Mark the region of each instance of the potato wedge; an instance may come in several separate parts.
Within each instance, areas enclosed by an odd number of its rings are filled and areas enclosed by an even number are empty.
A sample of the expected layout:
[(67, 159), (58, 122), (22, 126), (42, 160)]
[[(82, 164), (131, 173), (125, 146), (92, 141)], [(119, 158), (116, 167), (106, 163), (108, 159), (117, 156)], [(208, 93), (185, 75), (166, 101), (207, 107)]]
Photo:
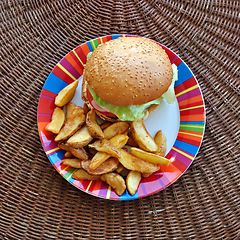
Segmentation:
[(64, 155), (64, 157), (69, 158), (73, 158), (74, 156), (72, 153), (67, 151)]
[(78, 106), (75, 106), (71, 114), (58, 134), (55, 139), (57, 142), (68, 139), (71, 136), (81, 128), (85, 121), (85, 116), (84, 112), (82, 108)]
[(81, 160), (80, 160), (76, 158), (65, 158), (67, 159), (63, 159), (62, 162), (64, 165), (70, 166), (76, 168), (82, 168), (81, 165)]
[(157, 171), (161, 168), (159, 166), (146, 161), (139, 158), (133, 155), (122, 149), (118, 149), (121, 153), (122, 157), (120, 159), (119, 157), (119, 162), (126, 168), (130, 170), (137, 171), (143, 173), (152, 173)]
[(106, 174), (105, 174), (101, 176), (101, 180), (106, 182), (107, 183), (114, 189), (116, 193), (120, 196), (123, 194), (126, 189), (126, 185), (124, 180), (122, 176), (116, 173), (108, 173)]
[(62, 141), (60, 141), (59, 143), (58, 141), (58, 146), (59, 148), (64, 150), (68, 152), (70, 151), (69, 148), (68, 144), (66, 142)]
[(105, 139), (100, 139), (102, 140), (99, 140), (93, 143), (88, 145), (88, 147), (93, 148), (100, 152), (104, 152), (112, 156), (117, 158), (121, 157), (121, 155), (117, 148), (109, 141)]
[(113, 123), (110, 122), (105, 122), (101, 124), (100, 127), (102, 130), (103, 130), (108, 127)]
[(131, 147), (139, 147), (135, 140), (133, 138), (131, 133), (129, 133), (128, 137), (129, 135), (129, 137), (128, 141), (126, 145), (130, 146)]
[(116, 172), (120, 173), (121, 172), (126, 169), (125, 168), (121, 163), (120, 163), (117, 169), (116, 168)]
[(130, 153), (135, 156), (148, 162), (159, 165), (166, 166), (166, 167), (169, 166), (170, 162), (170, 160), (168, 159), (155, 154), (147, 152), (141, 149), (137, 148), (131, 148)]
[(142, 173), (142, 177), (145, 178), (146, 178), (153, 174), (154, 173)]
[(57, 107), (56, 107), (53, 112), (51, 121), (45, 128), (45, 130), (49, 131), (55, 134), (58, 134), (63, 125), (65, 121), (65, 116), (64, 112), (61, 108)]
[(115, 171), (118, 168), (119, 162), (117, 158), (110, 157), (109, 159), (108, 159), (97, 168), (94, 170), (92, 172), (89, 168), (89, 167), (91, 160), (83, 160), (82, 163), (82, 168), (88, 172), (89, 174), (94, 175), (100, 175)]
[(110, 139), (109, 142), (113, 144), (115, 147), (120, 148), (124, 147), (127, 142), (129, 138), (127, 135), (121, 134), (119, 135), (117, 135)]
[(69, 102), (66, 106), (66, 120), (69, 119), (70, 116), (75, 106), (76, 108), (76, 106), (74, 103), (70, 102)]
[(71, 146), (75, 148), (81, 148), (85, 146), (92, 141), (93, 138), (92, 137), (89, 133), (87, 126), (85, 125), (72, 136), (67, 140), (67, 144), (68, 142), (69, 146)]
[(151, 152), (156, 152), (158, 149), (157, 145), (152, 137), (148, 132), (143, 121), (141, 120), (136, 120), (138, 121), (133, 121), (130, 127), (130, 129), (133, 139), (136, 141), (140, 148), (146, 151)]
[(128, 122), (118, 122), (111, 124), (111, 125), (104, 129), (103, 134), (104, 132), (104, 138), (108, 140), (117, 135), (123, 134), (124, 133), (128, 130), (129, 126), (130, 126)]
[(92, 181), (97, 180), (101, 180), (101, 177), (97, 175), (92, 175), (88, 174), (85, 170), (81, 169), (76, 170), (78, 171), (73, 172), (72, 177), (72, 178), (82, 180), (88, 180)]
[(87, 104), (85, 103), (84, 102), (83, 109), (86, 116), (87, 114), (88, 113), (90, 109), (89, 109)]
[(156, 134), (154, 138), (154, 140), (158, 147), (158, 150), (154, 153), (157, 155), (164, 157), (166, 153), (167, 145), (167, 140), (164, 134), (160, 129)]
[(84, 148), (76, 148), (69, 146), (69, 150), (73, 155), (79, 159), (86, 160), (90, 159), (89, 158), (87, 153)]
[(128, 190), (131, 195), (134, 195), (135, 194), (137, 190), (142, 177), (140, 172), (134, 171), (129, 171), (129, 172), (126, 179), (126, 185)]
[[(95, 154), (91, 161), (90, 166), (89, 164), (89, 169), (92, 171), (96, 169), (98, 167), (105, 161), (109, 158), (112, 157), (108, 154), (103, 152), (99, 152)], [(128, 136), (126, 135), (118, 135), (109, 140), (114, 146), (118, 148), (122, 148), (126, 143), (128, 139)]]
[(71, 101), (75, 93), (76, 89), (78, 85), (78, 80), (75, 80), (75, 81), (64, 88), (59, 92), (55, 99), (55, 105), (59, 107), (61, 107), (65, 105)]
[(104, 138), (104, 135), (102, 130), (98, 124), (96, 119), (96, 115), (94, 110), (93, 109), (91, 110), (87, 113), (86, 120), (86, 124), (88, 128), (88, 130), (90, 134), (93, 138), (97, 138), (101, 139)]
[(92, 155), (94, 156), (98, 151), (93, 148), (88, 148), (88, 152)]

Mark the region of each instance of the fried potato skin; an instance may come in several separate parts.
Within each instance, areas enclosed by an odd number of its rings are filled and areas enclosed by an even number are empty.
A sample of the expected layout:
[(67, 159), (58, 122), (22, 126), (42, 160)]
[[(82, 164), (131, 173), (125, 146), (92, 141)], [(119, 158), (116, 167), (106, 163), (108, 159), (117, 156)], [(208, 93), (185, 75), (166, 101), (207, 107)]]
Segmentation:
[(78, 106), (75, 106), (71, 114), (58, 134), (55, 138), (56, 143), (57, 142), (68, 139), (70, 137), (76, 132), (80, 129), (85, 122), (85, 116), (84, 112), (82, 108)]
[(170, 160), (155, 154), (147, 152), (141, 149), (137, 148), (131, 148), (130, 153), (131, 151), (131, 154), (150, 163), (151, 163), (168, 167), (170, 163)]
[(88, 160), (89, 158), (87, 153), (84, 148), (76, 148), (69, 146), (69, 150), (73, 155), (79, 159), (84, 160)]
[(124, 180), (122, 176), (116, 173), (108, 173), (106, 174), (105, 174), (101, 176), (101, 180), (107, 182), (113, 189), (114, 187), (115, 192), (120, 196), (123, 194), (126, 189), (126, 185)]
[(76, 89), (78, 85), (78, 80), (75, 80), (75, 81), (68, 85), (59, 92), (55, 99), (55, 105), (59, 107), (61, 107), (65, 105), (71, 101), (75, 93)]
[(97, 122), (96, 117), (96, 115), (94, 109), (92, 109), (87, 113), (86, 118), (86, 124), (88, 128), (88, 130), (90, 134), (93, 138), (103, 139), (104, 138), (104, 134), (101, 128)]
[(104, 129), (103, 134), (104, 134), (104, 138), (108, 140), (112, 138), (117, 135), (119, 135), (125, 133), (128, 129), (130, 125), (128, 122), (118, 122), (111, 124), (111, 125)]
[(70, 166), (76, 168), (80, 168), (78, 169), (82, 168), (81, 164), (81, 160), (80, 160), (77, 158), (65, 158), (67, 159), (63, 159), (62, 162), (64, 165)]
[(146, 161), (134, 156), (126, 151), (122, 149), (119, 149), (121, 153), (122, 157), (120, 159), (119, 157), (119, 162), (126, 168), (130, 170), (137, 171), (143, 173), (150, 173), (158, 171), (160, 168), (160, 166), (156, 165)]
[(140, 183), (142, 177), (140, 172), (134, 171), (129, 171), (129, 172), (126, 179), (126, 184), (128, 191), (131, 195), (134, 195), (136, 192)]
[(89, 181), (93, 180), (91, 181), (97, 180), (101, 180), (101, 176), (96, 175), (92, 175), (88, 174), (85, 170), (81, 169), (79, 169), (72, 174), (72, 178), (80, 180), (91, 180)]
[(89, 174), (94, 175), (100, 175), (115, 171), (118, 167), (119, 166), (119, 162), (117, 158), (115, 158), (111, 157), (101, 164), (99, 167), (92, 171), (89, 168), (89, 167), (91, 160), (83, 160), (82, 163), (82, 168), (88, 172)]
[(156, 154), (163, 157), (165, 156), (167, 147), (167, 141), (166, 137), (162, 131), (163, 130), (159, 130), (156, 134), (154, 138), (154, 140), (158, 147), (158, 150), (154, 153)]
[(73, 110), (75, 106), (76, 108), (76, 105), (74, 103), (70, 102), (66, 105), (66, 120), (68, 120), (71, 115), (71, 114)]
[(49, 131), (55, 134), (58, 134), (60, 131), (65, 121), (65, 114), (63, 110), (61, 108), (57, 107), (56, 107), (53, 112), (51, 121), (45, 128), (45, 130)]
[[(91, 163), (89, 167), (92, 172), (94, 170), (99, 166), (110, 157), (110, 155), (106, 153), (102, 152), (99, 152), (95, 154), (95, 155), (92, 159)], [(128, 136), (126, 135), (116, 135), (118, 136), (114, 136), (113, 138), (109, 140), (114, 146), (118, 148), (122, 148), (126, 143), (128, 139)]]
[(87, 126), (85, 125), (67, 140), (67, 145), (68, 143), (70, 147), (71, 146), (75, 148), (81, 148), (88, 145), (93, 139), (91, 135), (89, 133)]
[(87, 145), (91, 148), (95, 148), (96, 150), (100, 152), (104, 152), (112, 156), (117, 158), (121, 157), (121, 155), (117, 148), (118, 147), (116, 147), (109, 141), (105, 139), (100, 139), (102, 140), (98, 140), (92, 144)]
[(143, 121), (143, 120), (132, 121), (130, 128), (131, 135), (136, 143), (138, 144), (140, 148), (146, 151), (151, 152), (156, 152), (158, 149), (157, 145), (152, 137), (148, 132)]

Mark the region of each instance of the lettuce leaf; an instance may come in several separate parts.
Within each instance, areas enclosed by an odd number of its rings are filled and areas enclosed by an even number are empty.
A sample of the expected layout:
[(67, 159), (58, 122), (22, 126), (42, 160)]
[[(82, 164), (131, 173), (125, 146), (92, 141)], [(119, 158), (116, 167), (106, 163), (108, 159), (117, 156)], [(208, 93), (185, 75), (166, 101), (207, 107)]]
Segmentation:
[(144, 110), (148, 107), (153, 104), (160, 104), (161, 100), (162, 102), (162, 97), (160, 97), (160, 98), (142, 105), (121, 106), (116, 106), (101, 99), (92, 89), (88, 84), (87, 87), (95, 101), (101, 106), (108, 109), (108, 110), (114, 114), (122, 121), (134, 121), (138, 119), (138, 118), (142, 118), (144, 115)]
[(169, 104), (173, 104), (175, 101), (175, 96), (174, 85), (176, 80), (177, 82), (178, 78), (178, 73), (177, 66), (174, 64), (172, 64), (173, 73), (173, 77), (172, 82), (167, 91), (168, 92), (165, 92), (162, 96), (167, 102)]
[(87, 87), (95, 101), (101, 106), (108, 109), (108, 110), (114, 114), (122, 121), (134, 121), (140, 118), (144, 117), (144, 110), (149, 107), (153, 104), (160, 104), (163, 98), (170, 104), (173, 104), (175, 100), (174, 83), (177, 79), (177, 66), (174, 64), (172, 64), (173, 72), (173, 78), (172, 83), (166, 93), (163, 94), (162, 97), (142, 105), (121, 106), (116, 106), (101, 99), (93, 90), (88, 84)]

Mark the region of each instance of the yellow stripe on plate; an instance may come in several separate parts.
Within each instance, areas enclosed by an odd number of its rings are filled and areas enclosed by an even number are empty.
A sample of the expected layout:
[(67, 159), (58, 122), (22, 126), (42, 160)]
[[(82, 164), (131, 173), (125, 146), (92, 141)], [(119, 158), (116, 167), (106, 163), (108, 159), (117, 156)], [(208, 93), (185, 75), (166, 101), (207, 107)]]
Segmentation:
[(62, 170), (60, 172), (61, 175), (69, 166), (68, 166), (66, 167)]
[(47, 155), (51, 153), (60, 149), (59, 147), (52, 149), (46, 152)]
[(202, 126), (198, 126), (189, 124), (189, 125), (184, 124), (180, 124), (181, 127), (196, 128), (204, 128), (203, 124)]
[(195, 89), (198, 88), (198, 85), (194, 85), (194, 86), (183, 91), (177, 94), (176, 97), (177, 97), (183, 94)]
[(93, 50), (97, 49), (96, 48), (96, 46), (93, 40), (91, 40), (92, 45), (93, 43), (94, 49)]
[(91, 180), (86, 190), (87, 193), (89, 189), (92, 183), (92, 182)]
[(172, 147), (172, 149), (181, 154), (187, 157), (192, 160), (195, 158), (185, 153), (180, 150), (175, 148), (176, 147)]
[(83, 66), (84, 68), (85, 66), (85, 65), (82, 61), (74, 50), (72, 50), (75, 55), (79, 61)]
[(110, 197), (111, 190), (111, 186), (109, 184), (107, 193), (106, 198), (107, 199), (111, 198)]
[(193, 109), (204, 107), (204, 105), (198, 105), (200, 106), (196, 106), (183, 109), (179, 110), (181, 111)]
[(79, 169), (75, 169), (72, 173), (67, 179), (68, 180), (72, 177), (73, 173), (77, 171)]
[(70, 73), (59, 63), (56, 65), (61, 69), (74, 80), (76, 81), (77, 79)]
[(186, 132), (179, 131), (179, 133), (189, 135), (198, 137), (202, 137), (202, 135), (194, 134)]

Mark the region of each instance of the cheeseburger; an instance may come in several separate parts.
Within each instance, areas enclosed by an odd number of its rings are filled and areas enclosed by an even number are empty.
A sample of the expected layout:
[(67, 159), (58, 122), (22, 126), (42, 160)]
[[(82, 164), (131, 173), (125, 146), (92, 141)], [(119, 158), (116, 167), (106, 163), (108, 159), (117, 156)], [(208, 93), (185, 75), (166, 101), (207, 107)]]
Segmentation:
[(159, 44), (148, 39), (139, 37), (122, 37), (102, 44), (93, 51), (88, 60), (85, 67), (83, 76), (82, 95), (83, 100), (87, 103), (90, 108), (94, 108), (96, 112), (100, 117), (109, 121), (134, 121), (140, 118), (145, 118), (159, 105), (164, 97), (169, 104), (175, 102), (174, 83), (176, 79), (177, 67), (171, 64), (167, 54)]

